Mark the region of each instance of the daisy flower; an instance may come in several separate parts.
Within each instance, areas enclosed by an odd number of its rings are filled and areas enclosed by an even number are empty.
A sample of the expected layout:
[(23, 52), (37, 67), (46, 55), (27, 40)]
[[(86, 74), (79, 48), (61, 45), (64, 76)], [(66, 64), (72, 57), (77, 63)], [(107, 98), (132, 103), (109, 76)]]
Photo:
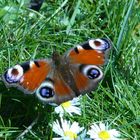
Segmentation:
[(90, 139), (91, 138), (95, 140), (120, 140), (120, 138), (117, 138), (120, 136), (120, 132), (115, 129), (110, 129), (109, 131), (108, 126), (104, 126), (106, 125), (104, 124), (101, 122), (100, 122), (98, 127), (98, 125), (94, 123), (91, 127), (91, 130), (90, 130), (86, 133), (90, 135)]
[(61, 118), (61, 122), (59, 123), (58, 119), (55, 123), (54, 121), (52, 129), (57, 135), (62, 136), (58, 138), (53, 138), (53, 140), (78, 140), (82, 139), (82, 140), (85, 138), (81, 137), (84, 135), (80, 134), (83, 130), (85, 128), (78, 126), (80, 125), (76, 122), (73, 122), (71, 125), (70, 121), (64, 120), (62, 119), (64, 118)]
[(58, 113), (61, 118), (65, 113), (68, 113), (71, 117), (73, 112), (74, 113), (80, 115), (81, 115), (81, 108), (77, 107), (80, 105), (80, 100), (79, 102), (80, 98), (74, 98), (73, 100), (62, 103), (62, 104), (55, 108), (55, 113), (56, 111), (57, 115)]

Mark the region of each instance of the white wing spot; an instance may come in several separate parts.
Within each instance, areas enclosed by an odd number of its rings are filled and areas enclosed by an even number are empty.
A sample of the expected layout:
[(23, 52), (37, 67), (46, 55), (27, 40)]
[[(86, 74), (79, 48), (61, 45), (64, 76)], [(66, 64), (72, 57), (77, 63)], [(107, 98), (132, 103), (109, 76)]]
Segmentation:
[(76, 46), (78, 50), (83, 50), (83, 47), (79, 45)]
[(35, 65), (33, 61), (30, 61), (30, 68), (31, 68)]

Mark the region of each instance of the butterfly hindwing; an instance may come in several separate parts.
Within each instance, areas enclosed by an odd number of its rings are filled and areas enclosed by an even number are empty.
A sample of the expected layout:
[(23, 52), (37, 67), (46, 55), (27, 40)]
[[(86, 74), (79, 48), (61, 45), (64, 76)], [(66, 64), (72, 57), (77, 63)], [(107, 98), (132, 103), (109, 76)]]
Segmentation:
[(75, 68), (75, 72), (73, 74), (74, 79), (75, 77), (75, 82), (77, 86), (79, 93), (84, 94), (91, 91), (91, 90), (95, 90), (97, 88), (98, 84), (101, 80), (103, 78), (103, 74), (101, 69), (98, 66), (94, 65), (85, 65), (81, 64), (79, 65), (75, 66), (77, 65), (74, 66), (78, 68)]
[(50, 74), (48, 76), (43, 82), (37, 90), (35, 94), (36, 94), (36, 95), (39, 99), (40, 100), (45, 103), (55, 103), (59, 104), (63, 102), (71, 99), (75, 96), (69, 85), (65, 82), (61, 75), (57, 70), (53, 69), (52, 68), (53, 73), (53, 75), (51, 71)]
[(54, 71), (52, 75), (50, 71), (50, 73), (37, 90), (36, 92), (36, 96), (42, 101), (45, 103), (55, 103), (59, 104), (68, 100), (74, 99), (73, 98), (90, 91), (93, 90), (95, 90), (98, 84), (101, 80), (103, 76), (103, 74), (100, 68), (94, 65), (74, 65), (71, 67), (72, 77), (74, 79), (69, 81), (71, 82), (68, 82), (68, 79), (64, 79), (64, 77), (62, 77), (62, 73), (61, 72), (54, 69), (53, 71)]

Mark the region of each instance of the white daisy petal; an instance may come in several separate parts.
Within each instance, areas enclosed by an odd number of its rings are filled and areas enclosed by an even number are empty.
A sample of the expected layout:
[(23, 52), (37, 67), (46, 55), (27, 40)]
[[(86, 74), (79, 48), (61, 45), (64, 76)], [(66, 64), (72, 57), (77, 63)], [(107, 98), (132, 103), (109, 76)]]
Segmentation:
[(97, 134), (100, 130), (99, 126), (96, 124), (94, 124), (90, 127), (95, 131), (93, 132), (97, 132)]
[(105, 124), (101, 122), (100, 121), (98, 126), (95, 122), (91, 127), (91, 129), (86, 133), (91, 136), (89, 137), (95, 140), (121, 140), (119, 139), (120, 135), (120, 132), (115, 129), (110, 129), (109, 131), (108, 126), (109, 125), (105, 125)]
[(76, 130), (76, 128), (79, 129), (79, 126), (77, 122), (74, 122), (71, 126), (71, 130)]
[(52, 130), (58, 135), (62, 137), (57, 138), (53, 138), (53, 140), (58, 140), (56, 139), (60, 140), (58, 139), (62, 140), (60, 139), (67, 140), (74, 140), (79, 138), (80, 137), (81, 139), (85, 139), (86, 138), (82, 137), (86, 135), (82, 135), (82, 130), (83, 132), (84, 128), (79, 126), (80, 125), (76, 122), (73, 122), (71, 125), (70, 121), (64, 120), (62, 119), (64, 118), (61, 118), (61, 122), (60, 124), (58, 120), (57, 120), (54, 122), (52, 126), (53, 126)]
[(105, 130), (106, 128), (105, 123), (104, 125), (101, 121), (99, 124), (100, 130)]
[(86, 133), (91, 136), (90, 137), (90, 138), (95, 139), (99, 138), (98, 137), (98, 133), (91, 132), (93, 131), (91, 130), (90, 130)]
[(115, 129), (111, 129), (113, 130), (108, 130), (110, 134), (116, 137), (119, 137), (120, 136), (120, 132)]
[(64, 116), (65, 113), (68, 113), (71, 117), (73, 113), (78, 114), (76, 115), (81, 115), (81, 108), (79, 107), (80, 103), (79, 100), (80, 102), (80, 98), (74, 98), (73, 100), (65, 102), (66, 103), (63, 103), (55, 108), (55, 112), (58, 114), (59, 114), (60, 117)]
[(60, 126), (58, 120), (55, 122), (54, 123), (53, 131), (55, 131), (55, 133), (62, 136), (63, 135), (63, 131)]

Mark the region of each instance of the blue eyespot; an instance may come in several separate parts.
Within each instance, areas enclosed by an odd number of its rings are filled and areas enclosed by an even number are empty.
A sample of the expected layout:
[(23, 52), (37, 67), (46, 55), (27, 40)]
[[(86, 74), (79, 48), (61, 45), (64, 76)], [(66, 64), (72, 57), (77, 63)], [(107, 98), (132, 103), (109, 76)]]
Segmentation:
[(54, 96), (54, 92), (53, 92), (52, 88), (48, 87), (44, 86), (46, 87), (41, 87), (39, 91), (40, 95), (44, 98), (50, 98)]
[(105, 42), (104, 47), (103, 51), (104, 49), (104, 51), (110, 48), (111, 44), (111, 43), (108, 39), (104, 38), (101, 39)]
[(89, 79), (95, 79), (99, 77), (100, 75), (100, 71), (99, 70), (95, 68), (92, 68), (88, 70), (87, 75)]

